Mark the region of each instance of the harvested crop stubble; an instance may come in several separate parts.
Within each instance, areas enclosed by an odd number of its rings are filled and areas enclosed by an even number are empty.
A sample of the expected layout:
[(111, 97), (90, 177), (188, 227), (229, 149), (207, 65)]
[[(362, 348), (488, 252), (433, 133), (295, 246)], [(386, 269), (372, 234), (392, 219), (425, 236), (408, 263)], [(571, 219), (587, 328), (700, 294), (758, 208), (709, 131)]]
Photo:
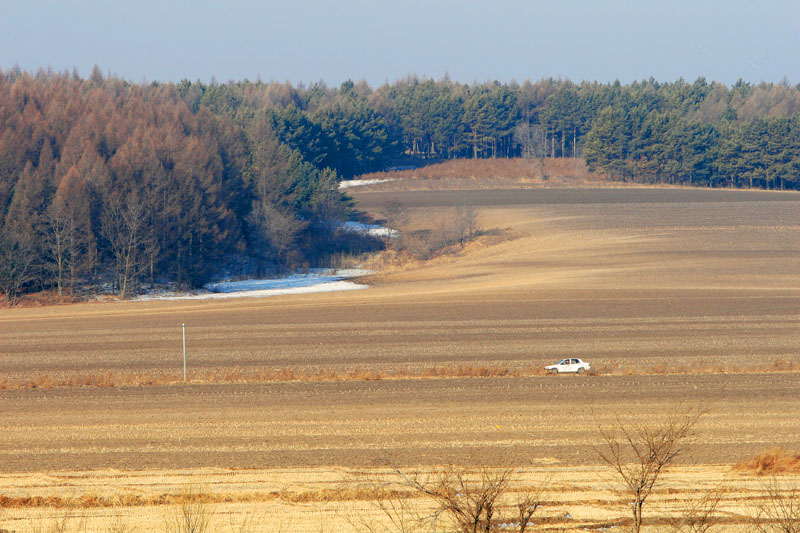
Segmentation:
[[(0, 522), (0, 527), (32, 532), (66, 513), (86, 517), (86, 532), (108, 533), (111, 522), (121, 521), (138, 526), (138, 531), (162, 531), (163, 517), (183, 503), (202, 503), (213, 516), (213, 531), (228, 531), (228, 523), (243, 523), (250, 517), (268, 518), (273, 527), (254, 530), (280, 530), (280, 524), (291, 524), (291, 531), (317, 533), (323, 523), (326, 531), (353, 531), (353, 523), (368, 524), (377, 529), (384, 525), (385, 516), (377, 502), (403, 502), (395, 508), (416, 515), (429, 515), (435, 510), (428, 498), (407, 488), (398, 488), (396, 474), (390, 469), (296, 469), (286, 470), (181, 471), (181, 482), (201, 484), (204, 490), (189, 492), (175, 485), (176, 478), (163, 472), (137, 472), (103, 471), (55, 477), (62, 486), (48, 488), (41, 486), (41, 475), (25, 474), (0, 478), (0, 492), (6, 492), (9, 488), (27, 486), (40, 493), (75, 492), (74, 507), (47, 507), (47, 497), (30, 501), (42, 503), (42, 507), (10, 507), (11, 513), (20, 520)], [(515, 496), (540, 488), (543, 480), (548, 480), (533, 522), (543, 531), (582, 531), (624, 527), (627, 522), (619, 510), (620, 502), (609, 486), (603, 469), (596, 467), (533, 465), (520, 470), (520, 476), (508, 486), (509, 495)], [(665, 475), (665, 487), (653, 493), (653, 505), (659, 512), (648, 525), (661, 528), (683, 517), (686, 510), (700, 507), (709, 492), (714, 494), (718, 531), (744, 531), (748, 523), (748, 510), (763, 501), (765, 494), (760, 480), (751, 475), (733, 471), (723, 465), (692, 466), (679, 466)], [(420, 473), (434, 475), (447, 466), (418, 469)], [(101, 498), (90, 490), (101, 484), (109, 494)], [(139, 493), (136, 500), (124, 497), (134, 486)], [(118, 505), (114, 505), (114, 493), (120, 494)], [(787, 481), (797, 480), (797, 476), (788, 476)], [(30, 528), (21, 526), (27, 518)]]

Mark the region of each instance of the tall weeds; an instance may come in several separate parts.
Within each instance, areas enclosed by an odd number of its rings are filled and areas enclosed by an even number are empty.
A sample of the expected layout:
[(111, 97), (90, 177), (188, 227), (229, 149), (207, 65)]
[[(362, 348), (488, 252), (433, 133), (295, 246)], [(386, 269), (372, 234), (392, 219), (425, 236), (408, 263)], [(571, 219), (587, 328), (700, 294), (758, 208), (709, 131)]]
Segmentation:
[(165, 533), (204, 533), (211, 531), (210, 526), (213, 516), (213, 511), (209, 505), (202, 496), (202, 492), (193, 487), (188, 487), (182, 492), (180, 497), (181, 501), (174, 506), (172, 514), (165, 520)]

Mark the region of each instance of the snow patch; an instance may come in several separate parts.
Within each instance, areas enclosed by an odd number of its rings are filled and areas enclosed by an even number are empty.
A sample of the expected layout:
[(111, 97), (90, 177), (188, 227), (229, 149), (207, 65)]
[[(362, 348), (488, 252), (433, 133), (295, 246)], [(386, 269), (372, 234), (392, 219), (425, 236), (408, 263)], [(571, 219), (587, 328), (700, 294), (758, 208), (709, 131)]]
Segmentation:
[(343, 269), (339, 270), (325, 269), (314, 269), (308, 273), (296, 274), (280, 278), (266, 279), (255, 279), (236, 281), (228, 281), (206, 284), (203, 290), (188, 294), (184, 293), (164, 293), (141, 296), (136, 300), (193, 300), (250, 297), (264, 297), (282, 295), (365, 289), (369, 286), (344, 280), (372, 274), (372, 271), (360, 269)]
[(347, 180), (339, 182), (339, 189), (343, 189), (360, 186), (367, 185), (382, 183), (392, 181), (395, 179), (367, 179), (365, 180)]
[(340, 226), (342, 230), (366, 234), (378, 237), (383, 237), (396, 238), (398, 234), (397, 230), (392, 229), (374, 224), (367, 224), (354, 221), (347, 221)]

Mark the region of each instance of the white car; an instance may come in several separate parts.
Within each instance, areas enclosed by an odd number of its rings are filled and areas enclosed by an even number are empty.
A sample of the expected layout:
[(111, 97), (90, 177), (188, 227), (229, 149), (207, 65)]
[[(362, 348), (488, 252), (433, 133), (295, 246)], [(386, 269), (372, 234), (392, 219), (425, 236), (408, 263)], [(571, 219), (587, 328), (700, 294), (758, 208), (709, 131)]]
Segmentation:
[(569, 358), (559, 361), (557, 364), (545, 366), (545, 370), (553, 374), (566, 373), (573, 373), (582, 374), (586, 372), (590, 369), (590, 364), (582, 361), (581, 359), (575, 358)]

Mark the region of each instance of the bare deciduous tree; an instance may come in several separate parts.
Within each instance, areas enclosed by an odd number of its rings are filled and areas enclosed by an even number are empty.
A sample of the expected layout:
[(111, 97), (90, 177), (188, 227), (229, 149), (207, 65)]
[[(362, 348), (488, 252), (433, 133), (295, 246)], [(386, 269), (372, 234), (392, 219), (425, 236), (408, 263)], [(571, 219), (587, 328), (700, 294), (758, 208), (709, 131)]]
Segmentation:
[(637, 422), (629, 424), (618, 423), (614, 431), (601, 430), (604, 446), (596, 448), (599, 459), (617, 474), (621, 485), (619, 491), (630, 505), (633, 520), (632, 531), (637, 533), (641, 531), (644, 504), (652, 493), (664, 469), (686, 450), (697, 423), (704, 411), (692, 410), (672, 417), (660, 424), (651, 425)]
[(391, 201), (384, 206), (380, 213), (382, 217), (386, 220), (386, 225), (393, 229), (400, 230), (404, 228), (408, 224), (410, 217), (407, 207), (397, 200)]
[(535, 160), (538, 164), (542, 179), (546, 179), (546, 175), (544, 169), (544, 158), (547, 154), (547, 145), (546, 141), (547, 137), (545, 130), (540, 126), (526, 122), (522, 122), (515, 128), (514, 135), (514, 141), (520, 148), (524, 158), (530, 160)]
[(70, 253), (71, 249), (69, 245), (71, 235), (74, 231), (74, 220), (62, 210), (52, 206), (45, 214), (45, 223), (47, 232), (44, 240), (49, 252), (49, 263), (56, 277), (57, 290), (59, 298), (63, 298), (64, 277), (67, 269), (71, 269), (73, 258)]
[(453, 209), (438, 216), (432, 223), (433, 228), (429, 230), (401, 231), (399, 238), (393, 241), (393, 245), (400, 251), (406, 252), (419, 259), (426, 260), (431, 258), (452, 245), (458, 244), (463, 247), (468, 241), (476, 237), (479, 233), (479, 227), (477, 221), (477, 213), (473, 206), (460, 205)]
[(90, 238), (89, 199), (86, 182), (73, 166), (60, 183), (53, 200), (44, 214), (43, 223), (43, 240), (47, 253), (47, 267), (55, 276), (59, 298), (63, 297), (63, 289), (66, 284), (65, 278), (69, 275), (69, 287), (74, 290), (76, 274), (86, 265), (89, 259)]
[(0, 231), (0, 290), (5, 296), (7, 306), (15, 305), (19, 300), (19, 292), (26, 284), (36, 279), (38, 275), (37, 253), (32, 236), (28, 233), (20, 233), (6, 228)]
[[(256, 200), (253, 204), (251, 211), (247, 218), (251, 234), (250, 239), (251, 245), (257, 248), (257, 256), (261, 262), (273, 255), (279, 270), (285, 269), (291, 263), (292, 253), (296, 251), (296, 245), (299, 234), (307, 226), (307, 222), (297, 219), (292, 212), (276, 207), (269, 202)], [(262, 270), (261, 264), (258, 271)]]
[(459, 242), (462, 246), (468, 241), (475, 237), (477, 233), (477, 213), (474, 206), (466, 205), (463, 204), (456, 207), (455, 220), (456, 230)]
[(147, 254), (147, 250), (151, 243), (146, 226), (147, 220), (145, 203), (134, 196), (130, 196), (125, 203), (114, 198), (104, 206), (101, 222), (101, 233), (108, 243), (114, 257), (119, 295), (123, 298), (128, 297), (133, 289), (139, 274), (139, 270)]

